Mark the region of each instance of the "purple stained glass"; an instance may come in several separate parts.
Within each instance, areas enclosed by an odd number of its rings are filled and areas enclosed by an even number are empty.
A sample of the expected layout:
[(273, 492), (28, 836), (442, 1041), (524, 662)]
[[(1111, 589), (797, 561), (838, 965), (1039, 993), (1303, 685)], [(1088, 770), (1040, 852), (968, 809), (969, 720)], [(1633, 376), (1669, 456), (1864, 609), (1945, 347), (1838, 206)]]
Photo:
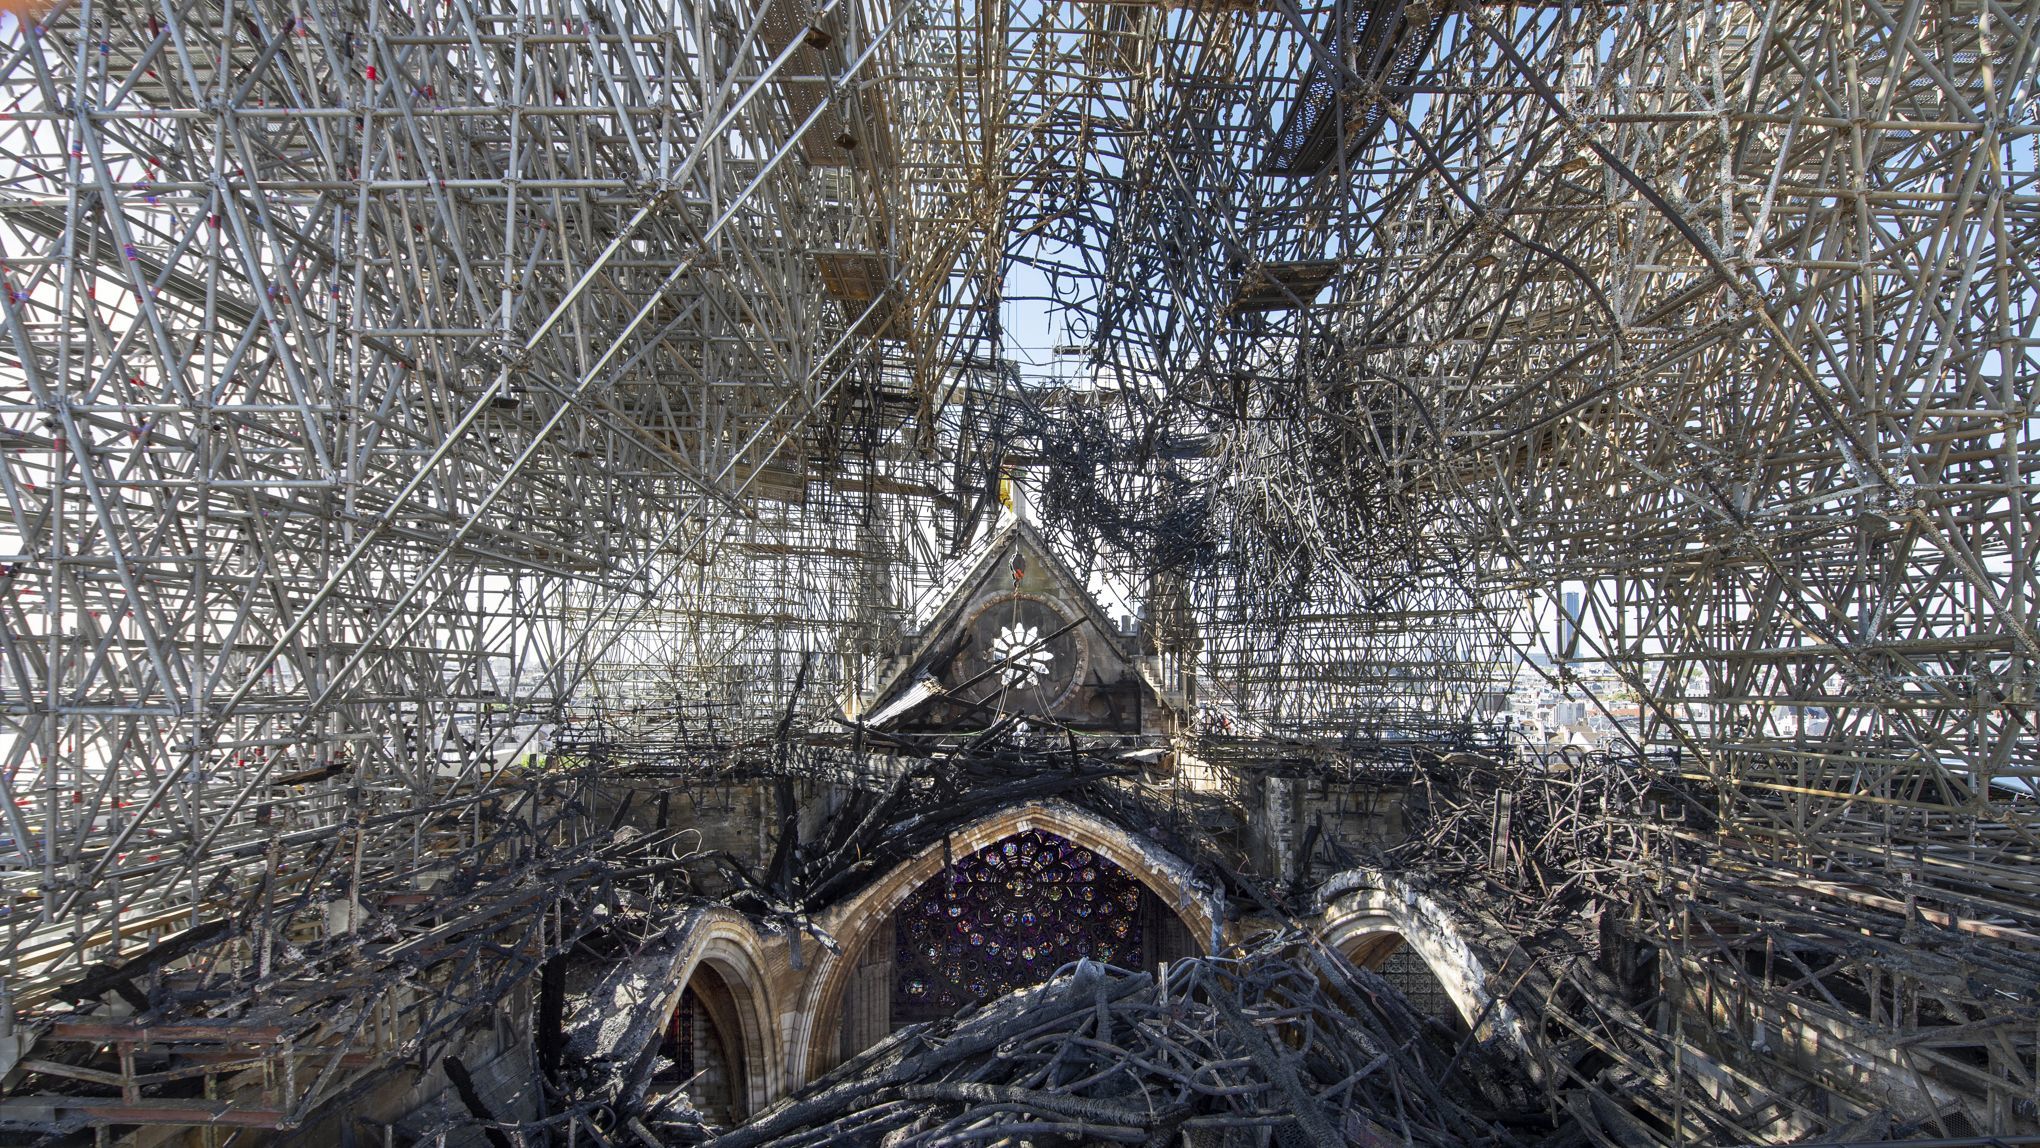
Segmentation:
[(1142, 939), (1139, 882), (1119, 866), (1054, 834), (1029, 829), (955, 861), (948, 872), (922, 885), (896, 913), (896, 968), (893, 1013), (895, 1023), (929, 1019), (1043, 980), (1058, 967), (1082, 956), (1124, 964), (1138, 960)]

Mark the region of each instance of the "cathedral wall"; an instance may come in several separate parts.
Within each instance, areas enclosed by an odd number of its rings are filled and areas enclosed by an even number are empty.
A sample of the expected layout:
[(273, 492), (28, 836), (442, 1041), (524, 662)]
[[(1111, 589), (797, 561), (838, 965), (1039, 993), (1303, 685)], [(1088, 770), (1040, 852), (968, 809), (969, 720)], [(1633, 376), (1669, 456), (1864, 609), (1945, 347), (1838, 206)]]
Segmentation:
[(1310, 842), (1312, 854), (1341, 850), (1363, 861), (1371, 850), (1401, 843), (1407, 832), (1402, 806), (1407, 786), (1375, 780), (1343, 780), (1322, 776), (1287, 776), (1261, 775), (1247, 779), (1251, 815), (1246, 821), (1249, 861), (1258, 873), (1284, 879), (1295, 874), (1298, 855)]
[[(382, 1142), (381, 1128), (394, 1127), (396, 1143), (404, 1143), (441, 1125), (454, 1124), (443, 1140), (447, 1148), (487, 1148), (488, 1142), (480, 1128), (463, 1118), (469, 1111), (447, 1073), (448, 1058), (457, 1058), (467, 1070), (478, 1098), (496, 1120), (533, 1120), (539, 1115), (537, 1078), (531, 1036), (533, 993), (528, 982), (515, 989), (498, 1010), (469, 1024), (424, 1071), (411, 1062), (396, 1063), (360, 1084), (349, 1099), (324, 1105), (300, 1128), (267, 1136), (243, 1134), (244, 1139), (286, 1147)], [(178, 1133), (163, 1142), (201, 1143), (200, 1139)], [(137, 1139), (138, 1148), (146, 1148), (147, 1140)]]
[[(778, 800), (772, 780), (729, 781), (655, 793), (649, 786), (611, 791), (597, 811), (597, 820), (614, 820), (621, 809), (622, 824), (647, 833), (667, 828), (690, 831), (677, 847), (704, 855), (701, 862), (689, 867), (695, 892), (715, 896), (731, 891), (709, 858), (723, 853), (760, 874), (772, 858), (779, 823)], [(792, 782), (795, 805), (799, 812), (801, 841), (815, 841), (831, 813), (842, 804), (845, 791), (837, 786), (797, 779)]]

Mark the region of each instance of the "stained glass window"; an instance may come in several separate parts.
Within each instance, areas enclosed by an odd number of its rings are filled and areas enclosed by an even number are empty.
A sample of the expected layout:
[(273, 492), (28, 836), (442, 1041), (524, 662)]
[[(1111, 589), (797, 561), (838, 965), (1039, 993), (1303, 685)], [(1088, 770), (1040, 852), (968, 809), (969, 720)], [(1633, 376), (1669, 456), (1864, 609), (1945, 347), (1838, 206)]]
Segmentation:
[(690, 987), (684, 989), (679, 1003), (670, 1018), (664, 1038), (662, 1051), (673, 1063), (667, 1074), (675, 1079), (686, 1080), (695, 1075), (696, 1048), (697, 1000), (694, 990)]
[(1133, 968), (1142, 961), (1141, 884), (1123, 869), (1089, 849), (1041, 830), (1029, 830), (1002, 840), (959, 860), (920, 888), (899, 909), (896, 918), (896, 974), (892, 1012), (895, 1024), (929, 1019), (1046, 979), (1055, 969), (1082, 956)]

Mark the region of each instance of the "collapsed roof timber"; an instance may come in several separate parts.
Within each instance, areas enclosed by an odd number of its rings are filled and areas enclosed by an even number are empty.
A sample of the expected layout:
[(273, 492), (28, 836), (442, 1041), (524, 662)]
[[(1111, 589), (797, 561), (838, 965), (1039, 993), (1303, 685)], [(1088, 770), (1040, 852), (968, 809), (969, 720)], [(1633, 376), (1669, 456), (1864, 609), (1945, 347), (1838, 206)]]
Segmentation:
[(1806, 3), (1418, 0), (1021, 0), (139, 1), (0, 3), (0, 1137), (14, 1143), (759, 1144), (1700, 1144), (2040, 1139), (2040, 763), (2035, 728), (2040, 339), (2040, 2)]

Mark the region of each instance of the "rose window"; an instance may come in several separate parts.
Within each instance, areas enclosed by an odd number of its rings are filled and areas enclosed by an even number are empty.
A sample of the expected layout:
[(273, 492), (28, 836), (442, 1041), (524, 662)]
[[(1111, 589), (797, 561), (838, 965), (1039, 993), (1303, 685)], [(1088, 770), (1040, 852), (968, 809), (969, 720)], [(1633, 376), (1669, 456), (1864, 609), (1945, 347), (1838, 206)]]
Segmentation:
[(1021, 623), (1001, 627), (993, 642), (991, 651), (994, 662), (1002, 665), (999, 676), (1004, 685), (1014, 688), (1026, 687), (1046, 675), (1055, 662), (1053, 652), (1041, 641), (1042, 635), (1038, 626)]
[(960, 698), (985, 703), (992, 711), (1052, 712), (1066, 703), (1080, 686), (1090, 659), (1083, 626), (1056, 604), (1036, 595), (1018, 593), (996, 596), (981, 603), (964, 624), (965, 632), (958, 636), (958, 655), (947, 670), (947, 682)]
[(1041, 981), (1079, 956), (1133, 968), (1142, 963), (1142, 886), (1127, 871), (1090, 849), (1041, 830), (1029, 830), (1001, 840), (957, 861), (917, 890), (896, 913), (894, 1023), (931, 1019)]

